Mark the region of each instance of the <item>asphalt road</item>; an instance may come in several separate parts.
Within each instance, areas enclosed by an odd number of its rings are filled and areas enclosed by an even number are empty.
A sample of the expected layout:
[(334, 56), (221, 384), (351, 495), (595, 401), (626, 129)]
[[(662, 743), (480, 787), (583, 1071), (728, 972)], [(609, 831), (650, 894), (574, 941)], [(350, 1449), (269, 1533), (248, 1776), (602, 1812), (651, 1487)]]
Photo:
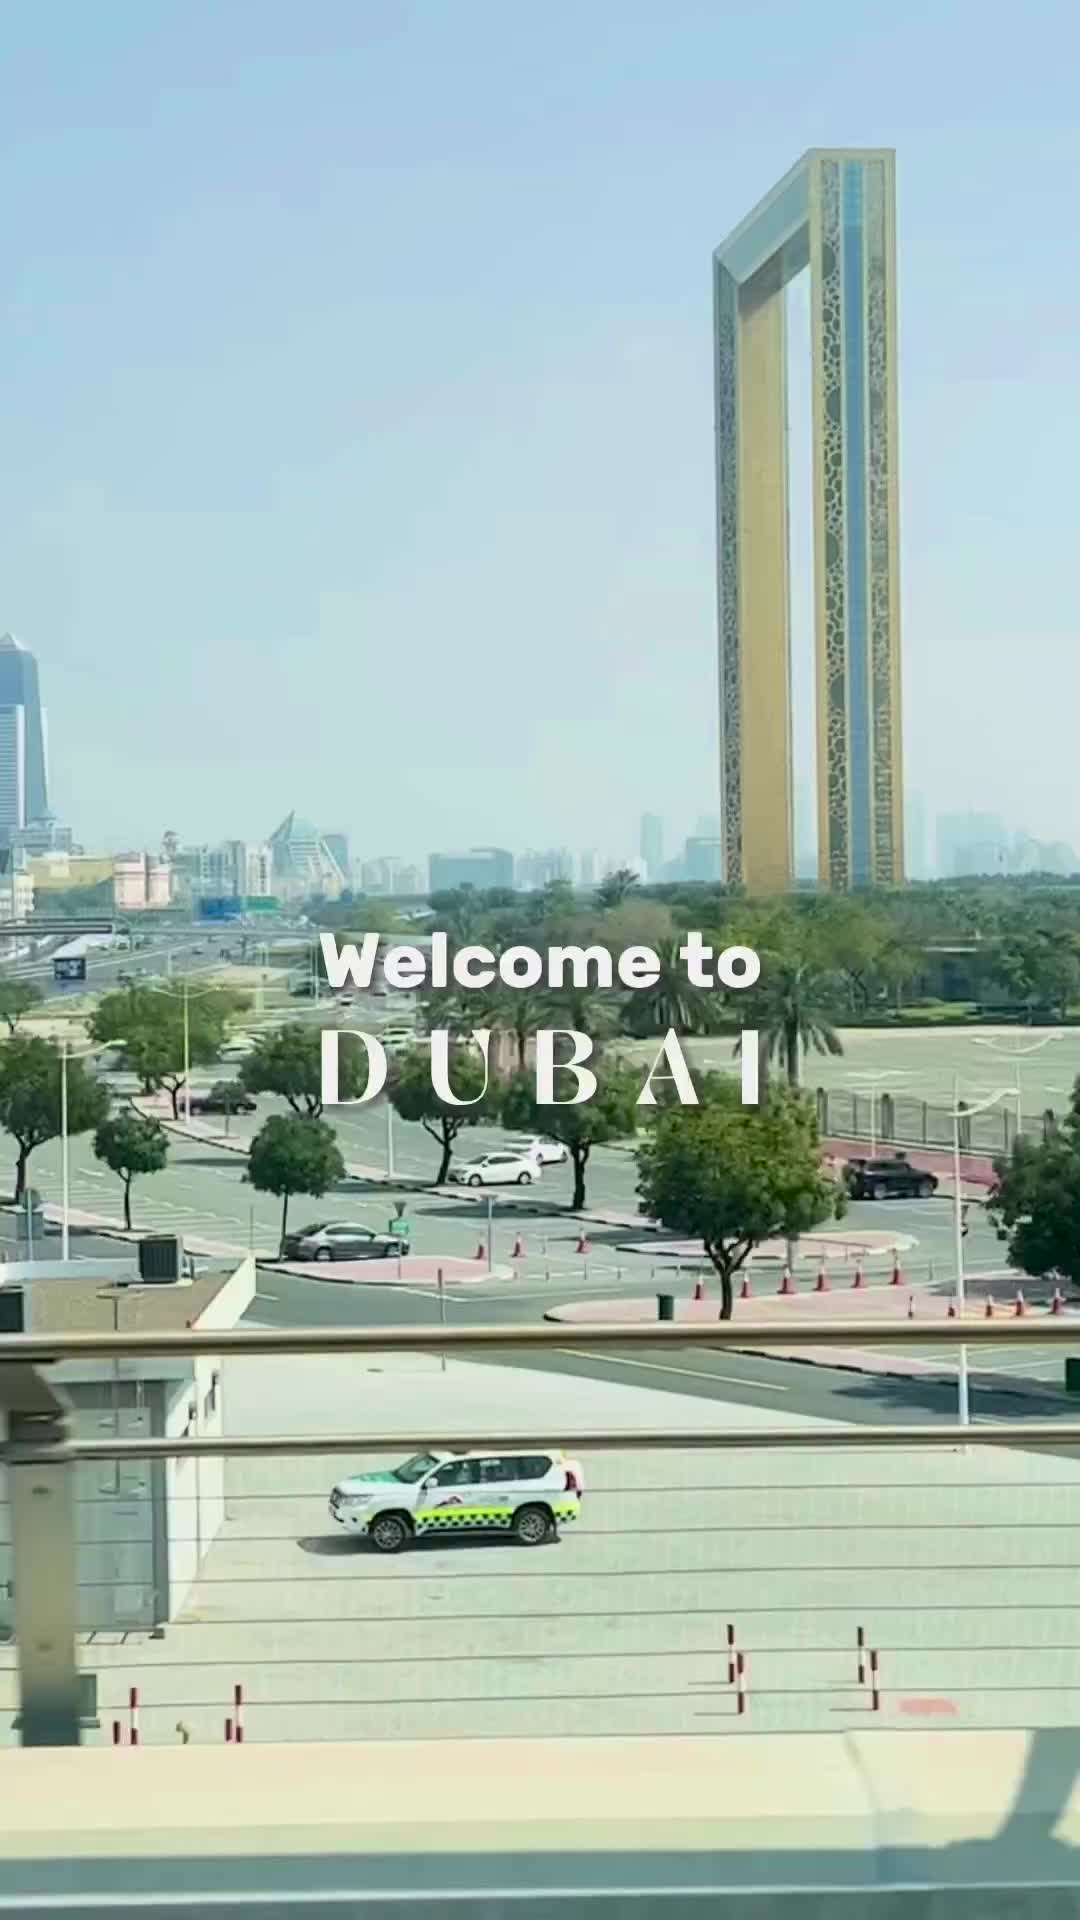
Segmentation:
[[(580, 1225), (565, 1212), (570, 1186), (562, 1169), (553, 1169), (524, 1197), (514, 1189), (496, 1202), (493, 1249), (496, 1266), (506, 1266), (519, 1231), (526, 1244), (510, 1278), (449, 1284), (443, 1297), (447, 1325), (536, 1323), (550, 1307), (569, 1300), (637, 1297), (660, 1290), (687, 1295), (697, 1275), (636, 1226), (589, 1227), (589, 1254), (577, 1252)], [(498, 1364), (535, 1366), (770, 1408), (780, 1424), (788, 1412), (869, 1423), (951, 1417), (956, 1390), (937, 1381), (872, 1378), (835, 1368), (694, 1350), (602, 1358), (582, 1353), (568, 1327), (566, 1347), (539, 1358), (492, 1354)], [(167, 1170), (134, 1186), (134, 1223), (144, 1231), (177, 1231), (189, 1246), (203, 1240), (273, 1255), (280, 1226), (280, 1204), (244, 1182), (244, 1156), (173, 1137)], [(251, 1320), (268, 1325), (440, 1325), (440, 1300), (428, 1286), (345, 1286), (262, 1267)], [(397, 1188), (405, 1197), (416, 1253), (471, 1259), (486, 1240), (485, 1200)], [(950, 1209), (947, 1201), (855, 1205), (844, 1223), (847, 1228), (888, 1226), (918, 1243), (903, 1261), (912, 1272), (934, 1257), (949, 1272)], [(395, 1190), (367, 1180), (344, 1188), (320, 1201), (294, 1200), (290, 1223), (342, 1217), (383, 1229), (389, 1222)], [(95, 1160), (87, 1137), (71, 1142), (70, 1192), (73, 1210), (120, 1222), (120, 1183)], [(1004, 1384), (974, 1388), (978, 1418), (1073, 1417), (1073, 1402), (1007, 1390)], [(634, 1171), (630, 1154), (598, 1148), (590, 1173), (591, 1197), (609, 1206), (632, 1210)], [(58, 1142), (33, 1154), (30, 1180), (53, 1205), (60, 1199)], [(382, 1116), (351, 1117), (341, 1133), (348, 1158), (360, 1147), (375, 1161)], [(398, 1161), (433, 1174), (434, 1147), (420, 1129), (398, 1128)], [(1000, 1247), (977, 1216), (967, 1243), (971, 1268), (1000, 1264)], [(117, 1243), (92, 1231), (76, 1230), (71, 1249), (78, 1258), (114, 1257)], [(279, 1103), (266, 1100), (245, 1127), (248, 1133)], [(549, 1207), (542, 1217), (524, 1209), (538, 1203), (542, 1194)], [(47, 1240), (51, 1258), (59, 1253), (56, 1231)], [(476, 1129), (477, 1146), (495, 1134)], [(1055, 1380), (1060, 1378), (1061, 1355), (1054, 1353)], [(644, 1254), (627, 1250), (633, 1242), (646, 1244)]]

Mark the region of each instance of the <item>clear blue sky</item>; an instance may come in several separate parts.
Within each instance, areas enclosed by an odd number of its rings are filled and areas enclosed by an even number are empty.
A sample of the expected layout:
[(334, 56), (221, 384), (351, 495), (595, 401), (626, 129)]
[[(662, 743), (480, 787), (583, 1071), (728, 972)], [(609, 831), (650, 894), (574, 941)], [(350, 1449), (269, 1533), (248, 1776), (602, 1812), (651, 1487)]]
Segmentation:
[(937, 807), (994, 805), (1042, 835), (1080, 840), (1075, 738), (1080, 691), (1076, 573), (1080, 346), (1076, 217), (1078, 17), (1073, 7), (782, 0), (757, 8), (721, 0), (550, 0), (541, 8), (495, 0), (58, 0), (5, 11), (0, 620), (38, 654), (49, 713), (55, 801), (89, 843), (266, 834), (290, 806), (352, 834), (356, 852), (409, 854), (476, 841), (631, 850), (643, 807), (663, 813), (671, 840), (716, 806), (710, 251), (808, 145), (892, 145), (898, 149), (906, 733), (910, 781)]

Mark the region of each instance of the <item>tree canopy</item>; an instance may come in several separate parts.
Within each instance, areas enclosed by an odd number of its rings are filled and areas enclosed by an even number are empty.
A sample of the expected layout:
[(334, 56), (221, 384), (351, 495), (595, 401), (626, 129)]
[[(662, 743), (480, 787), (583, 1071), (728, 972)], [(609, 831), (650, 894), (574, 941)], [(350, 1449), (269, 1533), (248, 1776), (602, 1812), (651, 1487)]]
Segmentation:
[(1069, 1112), (1041, 1143), (1021, 1134), (1014, 1140), (1010, 1153), (995, 1162), (995, 1180), (986, 1213), (1007, 1246), (1010, 1263), (1032, 1277), (1057, 1275), (1080, 1285), (1080, 1079), (1072, 1090)]
[[(61, 1050), (45, 1038), (15, 1034), (0, 1049), (0, 1127), (18, 1143), (13, 1197), (17, 1203), (24, 1193), (28, 1158), (36, 1147), (61, 1134)], [(109, 1105), (108, 1091), (90, 1076), (81, 1061), (68, 1058), (67, 1067), (67, 1130), (70, 1137), (92, 1130), (105, 1120)]]
[(594, 1058), (589, 1064), (597, 1078), (597, 1091), (592, 1099), (578, 1104), (542, 1104), (537, 1100), (534, 1076), (521, 1074), (510, 1083), (501, 1099), (501, 1117), (504, 1125), (516, 1131), (549, 1137), (566, 1145), (573, 1166), (574, 1182), (571, 1209), (578, 1212), (586, 1205), (586, 1174), (592, 1147), (633, 1138), (641, 1111), (636, 1104), (642, 1080), (609, 1060)]
[(275, 1115), (267, 1119), (252, 1139), (248, 1162), (248, 1180), (257, 1189), (282, 1198), (281, 1237), (283, 1242), (286, 1234), (289, 1200), (293, 1194), (302, 1193), (320, 1197), (344, 1175), (345, 1165), (332, 1129), (320, 1119), (294, 1113), (286, 1115)]
[[(318, 1119), (323, 1111), (321, 1088), (321, 1030), (295, 1021), (263, 1035), (240, 1067), (240, 1081), (250, 1094), (271, 1093), (284, 1099), (295, 1114)], [(359, 1046), (341, 1045), (339, 1052), (339, 1095), (343, 1101), (358, 1097), (366, 1085), (366, 1069), (363, 1051)]]
[(406, 1121), (419, 1123), (440, 1148), (440, 1161), (436, 1184), (446, 1182), (457, 1139), (463, 1129), (496, 1116), (500, 1097), (493, 1083), (485, 1089), (486, 1075), (482, 1056), (470, 1045), (450, 1045), (449, 1085), (459, 1098), (477, 1103), (461, 1108), (443, 1101), (432, 1084), (430, 1050), (418, 1046), (392, 1065), (387, 1092), (394, 1109)]
[(830, 1217), (839, 1217), (847, 1207), (844, 1192), (823, 1170), (815, 1115), (809, 1100), (789, 1087), (777, 1084), (758, 1108), (742, 1106), (739, 1087), (722, 1075), (709, 1076), (702, 1105), (659, 1109), (638, 1154), (640, 1210), (670, 1230), (700, 1241), (722, 1284), (722, 1318), (730, 1319), (733, 1309), (733, 1277), (758, 1245), (775, 1236), (792, 1240)]
[[(184, 996), (182, 984), (161, 988), (133, 985), (104, 994), (88, 1022), (90, 1036), (99, 1043), (119, 1042), (145, 1094), (167, 1089), (176, 1118), (180, 1092), (184, 1083)], [(218, 1059), (229, 1019), (246, 1004), (244, 998), (229, 989), (188, 991), (188, 1059), (190, 1066), (208, 1065)]]
[(43, 996), (41, 989), (29, 980), (0, 980), (0, 1017), (7, 1025), (9, 1033), (14, 1034), (20, 1018), (42, 1002)]
[(105, 1118), (95, 1132), (93, 1147), (95, 1155), (123, 1180), (124, 1228), (132, 1230), (131, 1190), (134, 1177), (164, 1170), (168, 1156), (168, 1138), (160, 1123), (127, 1106)]

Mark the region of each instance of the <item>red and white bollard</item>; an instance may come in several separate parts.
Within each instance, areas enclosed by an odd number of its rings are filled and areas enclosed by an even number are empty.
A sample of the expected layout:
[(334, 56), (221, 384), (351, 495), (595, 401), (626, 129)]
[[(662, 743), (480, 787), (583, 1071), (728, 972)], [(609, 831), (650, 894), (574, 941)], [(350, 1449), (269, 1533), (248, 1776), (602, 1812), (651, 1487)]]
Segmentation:
[(233, 1721), (231, 1717), (226, 1717), (224, 1725), (224, 1733), (225, 1743), (229, 1744), (233, 1743)]
[(857, 1629), (857, 1646), (858, 1680), (859, 1685), (865, 1685), (866, 1679), (866, 1656), (865, 1629), (860, 1625)]
[(903, 1285), (903, 1277), (899, 1259), (898, 1257), (894, 1259), (891, 1277), (890, 1281), (890, 1285), (897, 1288)]
[(137, 1687), (133, 1686), (129, 1690), (129, 1701), (128, 1705), (129, 1721), (129, 1744), (136, 1747), (139, 1743), (139, 1721), (138, 1717), (139, 1703)]
[(726, 1629), (728, 1656), (728, 1685), (734, 1684), (736, 1673), (735, 1626), (729, 1623)]
[(522, 1236), (519, 1234), (515, 1239), (511, 1254), (511, 1259), (520, 1259), (525, 1257), (525, 1248)]
[(122, 1728), (120, 1719), (114, 1719), (112, 1723), (112, 1742), (113, 1746), (118, 1746), (122, 1745)]
[(742, 1716), (746, 1711), (747, 1702), (746, 1679), (746, 1665), (745, 1656), (740, 1652), (736, 1653), (736, 1662), (737, 1714)]
[(871, 1710), (875, 1712), (880, 1711), (881, 1701), (879, 1682), (878, 1650), (871, 1650), (870, 1657)]
[(861, 1262), (856, 1264), (854, 1277), (852, 1285), (854, 1290), (859, 1290), (865, 1288), (865, 1279)]
[(243, 1742), (244, 1736), (242, 1715), (243, 1699), (241, 1683), (236, 1683), (234, 1687), (234, 1741), (238, 1744)]

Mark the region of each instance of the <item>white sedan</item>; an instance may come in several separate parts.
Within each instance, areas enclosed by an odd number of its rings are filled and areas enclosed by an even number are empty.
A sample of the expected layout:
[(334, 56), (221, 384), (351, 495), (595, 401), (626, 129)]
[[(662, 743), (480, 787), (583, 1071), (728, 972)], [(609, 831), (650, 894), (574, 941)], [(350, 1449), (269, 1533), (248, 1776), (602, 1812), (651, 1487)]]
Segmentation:
[(507, 1143), (507, 1150), (536, 1160), (541, 1166), (565, 1164), (569, 1157), (566, 1145), (550, 1139), (538, 1136), (529, 1138), (514, 1138)]
[(450, 1169), (448, 1177), (450, 1182), (475, 1187), (505, 1184), (528, 1185), (541, 1176), (540, 1164), (531, 1155), (508, 1151), (493, 1151), (478, 1156)]

